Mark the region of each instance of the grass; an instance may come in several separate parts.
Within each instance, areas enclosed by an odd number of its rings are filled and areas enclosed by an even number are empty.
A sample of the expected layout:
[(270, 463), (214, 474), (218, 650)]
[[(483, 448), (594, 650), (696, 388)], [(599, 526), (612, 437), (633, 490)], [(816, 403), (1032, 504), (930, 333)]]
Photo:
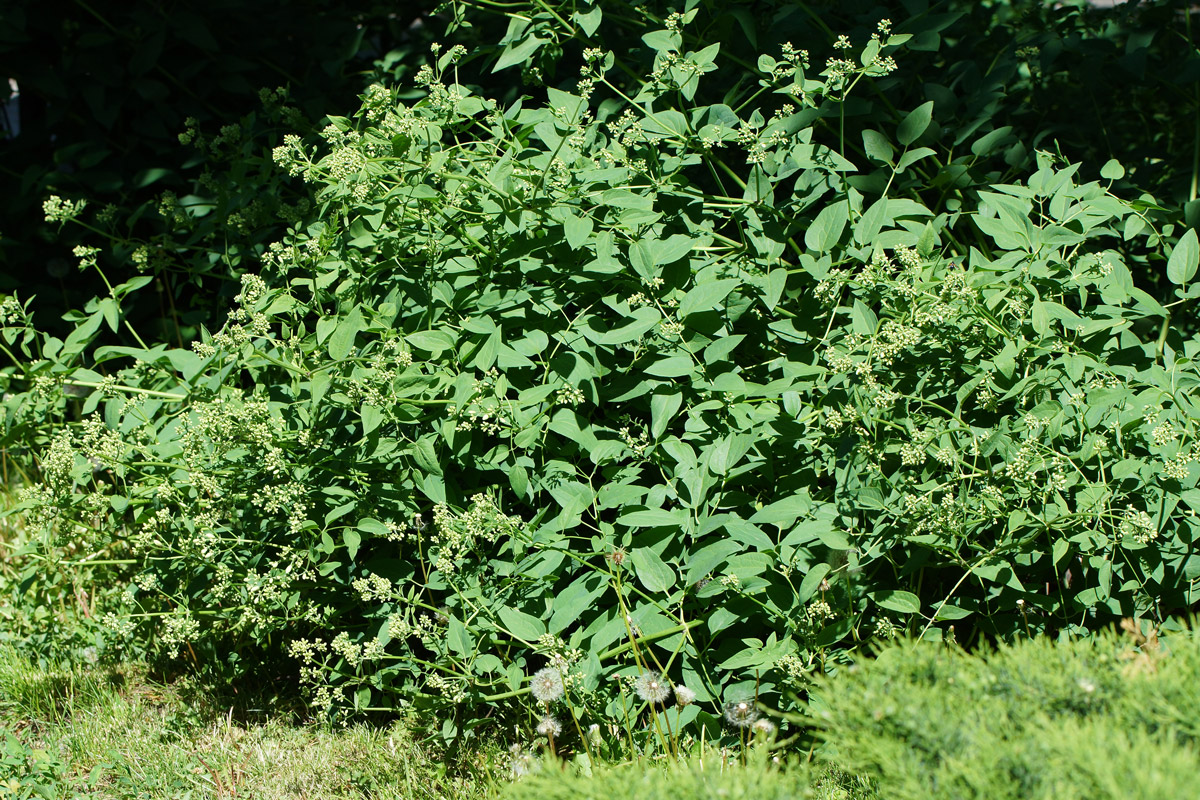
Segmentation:
[(398, 721), (387, 726), (353, 725), (336, 729), (271, 717), (252, 722), (237, 719), (232, 708), (223, 713), (187, 680), (170, 685), (153, 679), (143, 667), (127, 664), (113, 667), (61, 664), (37, 667), (10, 644), (0, 646), (0, 731), (7, 747), (0, 757), (0, 798), (257, 798), (378, 798), (382, 800), (519, 800), (529, 798), (672, 800), (715, 794), (729, 800), (766, 800), (803, 797), (815, 800), (871, 800), (866, 784), (829, 767), (814, 771), (800, 761), (779, 769), (764, 748), (752, 753), (747, 766), (733, 753), (707, 752), (675, 764), (645, 762), (592, 768), (535, 758), (520, 760), (528, 775), (513, 783), (513, 757), (499, 744), (484, 744), (457, 758), (421, 737), (419, 723)]
[[(0, 647), (0, 723), (10, 750), (26, 756), (0, 765), (0, 796), (128, 798), (395, 798), (463, 800), (495, 797), (504, 775), (499, 749), (484, 747), (467, 759), (448, 760), (441, 748), (419, 741), (416, 727), (400, 722), (385, 727), (358, 725), (337, 729), (291, 723), (275, 717), (249, 723), (188, 702), (189, 688), (152, 681), (144, 669), (130, 665), (111, 668), (59, 665), (37, 668), (11, 646)], [(51, 794), (22, 794), (40, 781), (52, 787)]]

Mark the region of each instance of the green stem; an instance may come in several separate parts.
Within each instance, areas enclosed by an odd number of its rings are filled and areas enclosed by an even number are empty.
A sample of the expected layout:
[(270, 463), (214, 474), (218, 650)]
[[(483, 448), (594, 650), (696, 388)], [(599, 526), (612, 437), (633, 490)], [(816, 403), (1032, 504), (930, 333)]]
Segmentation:
[(129, 393), (180, 401), (186, 400), (188, 395), (178, 395), (170, 393), (121, 385), (106, 386), (100, 382), (77, 381), (64, 381), (64, 385), (78, 386), (78, 387), (98, 389), (105, 388), (115, 391), (120, 391)]

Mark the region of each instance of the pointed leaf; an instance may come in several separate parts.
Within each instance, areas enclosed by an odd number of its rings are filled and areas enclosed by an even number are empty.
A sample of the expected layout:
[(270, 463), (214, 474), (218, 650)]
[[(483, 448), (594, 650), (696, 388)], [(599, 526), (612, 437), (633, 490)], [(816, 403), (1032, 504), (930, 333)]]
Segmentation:
[(666, 592), (675, 585), (676, 577), (674, 570), (661, 559), (652, 549), (642, 547), (634, 549), (631, 553), (631, 558), (636, 576), (647, 590), (653, 592)]
[(928, 128), (932, 120), (933, 101), (928, 101), (908, 114), (898, 127), (897, 138), (901, 144), (908, 146), (918, 139)]
[(1197, 270), (1197, 266), (1200, 261), (1200, 243), (1195, 229), (1189, 229), (1178, 242), (1173, 250), (1167, 265), (1167, 276), (1170, 281), (1178, 285), (1184, 285), (1193, 278)]

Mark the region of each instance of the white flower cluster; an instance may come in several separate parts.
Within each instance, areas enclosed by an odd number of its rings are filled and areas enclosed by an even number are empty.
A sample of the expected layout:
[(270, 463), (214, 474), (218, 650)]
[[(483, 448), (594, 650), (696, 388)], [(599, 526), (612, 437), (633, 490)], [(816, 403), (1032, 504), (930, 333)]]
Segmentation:
[(523, 528), (523, 521), (516, 517), (503, 514), (489, 495), (481, 494), (472, 497), (472, 506), (459, 515), (442, 503), (434, 508), (434, 523), (438, 534), (435, 546), (434, 567), (444, 574), (456, 572), (459, 567), (459, 561), (476, 548), (480, 542), (494, 543), (502, 537), (516, 536)]
[(189, 614), (185, 613), (169, 614), (163, 620), (161, 635), (161, 640), (164, 646), (170, 650), (174, 650), (183, 645), (197, 640), (199, 636), (199, 622)]
[(1119, 533), (1123, 536), (1131, 538), (1138, 543), (1144, 545), (1151, 543), (1159, 537), (1159, 531), (1153, 520), (1147, 512), (1127, 507), (1119, 527)]
[(43, 202), (43, 209), (46, 221), (62, 223), (72, 220), (81, 213), (86, 204), (85, 200), (69, 201), (56, 195), (52, 195)]

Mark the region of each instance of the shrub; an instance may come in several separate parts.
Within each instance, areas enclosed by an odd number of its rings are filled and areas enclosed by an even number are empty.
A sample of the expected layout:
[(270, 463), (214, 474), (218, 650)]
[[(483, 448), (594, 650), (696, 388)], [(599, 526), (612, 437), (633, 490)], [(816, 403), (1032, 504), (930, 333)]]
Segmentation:
[[(1144, 209), (1110, 192), (1117, 165), (1096, 183), (1045, 151), (1026, 182), (997, 184), (954, 210), (888, 194), (894, 182), (937, 153), (933, 103), (921, 103), (855, 153), (833, 126), (862, 82), (890, 75), (908, 40), (883, 22), (859, 48), (843, 42), (821, 71), (790, 45), (735, 74), (760, 87), (737, 105), (699, 101), (721, 45), (683, 46), (691, 11), (642, 35), (655, 60), (634, 97), (615, 81), (617, 55), (589, 47), (579, 85), (505, 106), (455, 80), (463, 47), (445, 47), (415, 79), (427, 96), (404, 104), (386, 84), (371, 86), (355, 116), (333, 119), (317, 143), (289, 137), (272, 155), (281, 169), (311, 185), (313, 215), (261, 252), (262, 273), (244, 272), (227, 324), (184, 350), (163, 345), (89, 347), (102, 323), (118, 329), (122, 299), (146, 284), (135, 278), (85, 309), (66, 341), (34, 335), (22, 306), (10, 299), (2, 338), (29, 361), (6, 408), (11, 430), (65, 406), (64, 387), (83, 392), (80, 424), (55, 427), (24, 507), (65, 539), (139, 561), (113, 631), (239, 674), (263, 654), (291, 653), (318, 709), (391, 710), (404, 703), (441, 711), (447, 738), (486, 723), (497, 704), (522, 715), (529, 730), (604, 754), (628, 746), (675, 749), (681, 736), (742, 736), (764, 707), (791, 708), (812, 675), (871, 638), (1081, 631), (1133, 613), (1159, 621), (1192, 602), (1196, 345), (1171, 332), (1168, 309), (1133, 284), (1125, 253), (1164, 236)], [(1190, 232), (1172, 250), (1165, 274), (1189, 303), (1200, 250)]]
[(906, 643), (886, 647), (877, 659), (861, 661), (853, 672), (844, 670), (815, 690), (810, 710), (825, 739), (821, 752), (842, 767), (876, 777), (879, 796), (891, 798), (1157, 798), (1189, 796), (1197, 755), (1197, 725), (1185, 710), (1194, 707), (1200, 656), (1200, 641), (1192, 631), (1158, 639), (1129, 620), (1130, 639), (1108, 633), (1090, 639), (1054, 642), (1047, 638), (1029, 640), (974, 656), (954, 648)]

